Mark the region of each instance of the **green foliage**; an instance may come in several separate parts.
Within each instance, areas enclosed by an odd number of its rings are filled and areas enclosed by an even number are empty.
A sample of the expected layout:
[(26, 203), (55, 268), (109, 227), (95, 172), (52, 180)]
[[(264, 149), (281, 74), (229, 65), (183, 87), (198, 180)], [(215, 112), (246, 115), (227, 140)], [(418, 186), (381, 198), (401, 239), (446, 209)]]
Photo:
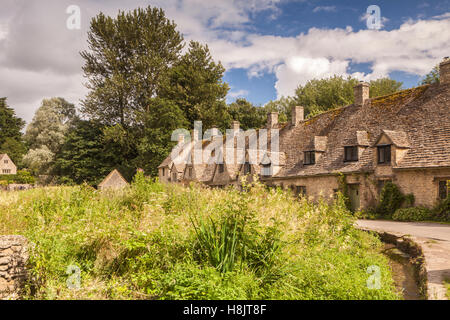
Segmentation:
[(346, 176), (342, 173), (339, 173), (338, 178), (338, 189), (343, 199), (345, 206), (348, 210), (351, 210), (351, 201), (349, 196), (348, 187), (346, 180)]
[(439, 221), (450, 222), (450, 195), (445, 199), (440, 201), (433, 209), (433, 213), (434, 219), (438, 220)]
[(432, 213), (429, 209), (420, 207), (413, 207), (409, 208), (405, 208), (396, 210), (392, 217), (393, 220), (400, 221), (422, 221), (431, 220), (432, 218)]
[[(345, 79), (341, 76), (336, 75), (327, 79), (314, 79), (309, 81), (303, 86), (298, 86), (293, 97), (295, 104), (305, 107), (305, 117), (311, 117), (326, 111), (354, 103), (354, 86), (359, 83), (357, 79), (349, 77)], [(403, 84), (394, 80), (387, 78), (384, 78), (370, 81), (370, 98), (391, 94), (400, 90)]]
[(439, 64), (438, 64), (421, 80), (419, 84), (422, 85), (439, 83), (440, 81), (440, 75), (439, 68), (440, 70)]
[(25, 121), (16, 116), (14, 110), (8, 106), (6, 102), (6, 98), (0, 98), (0, 154), (7, 153), (12, 160), (16, 165), (20, 165), (21, 160), (23, 156), (26, 152), (26, 148), (22, 138), (22, 134), (21, 131), (25, 125)]
[(265, 126), (267, 119), (266, 108), (259, 107), (255, 106), (250, 102), (243, 98), (239, 98), (234, 102), (228, 105), (228, 112), (230, 115), (231, 119), (236, 120), (240, 122), (240, 127), (242, 130), (255, 129), (261, 128)]
[(36, 112), (31, 123), (27, 126), (27, 130), (24, 137), (30, 149), (23, 159), (24, 164), (36, 174), (49, 174), (53, 172), (55, 156), (60, 150), (65, 140), (65, 136), (73, 122), (77, 117), (74, 105), (61, 98), (52, 98), (43, 100), (41, 105)]
[(397, 209), (400, 209), (405, 199), (404, 195), (401, 192), (397, 185), (389, 181), (385, 183), (380, 195), (380, 200), (376, 210), (380, 214), (385, 217), (389, 217), (393, 215)]
[[(28, 299), (397, 299), (386, 258), (378, 252), (382, 246), (377, 238), (354, 228), (354, 219), (345, 208), (341, 198), (334, 205), (309, 203), (306, 199), (296, 200), (280, 190), (268, 190), (258, 183), (248, 186), (245, 194), (234, 190), (207, 189), (193, 185), (187, 188), (173, 185), (163, 185), (138, 173), (130, 186), (122, 190), (98, 191), (84, 184), (80, 186), (36, 189), (22, 192), (0, 193), (0, 234), (23, 234), (35, 245), (30, 253), (31, 277)], [(77, 290), (67, 289), (67, 265), (78, 265), (81, 269), (81, 288)], [(367, 266), (376, 265), (381, 269), (381, 290), (367, 289)]]
[(18, 170), (16, 175), (0, 175), (0, 181), (2, 181), (6, 182), (5, 185), (13, 183), (22, 184), (33, 184), (35, 183), (35, 179), (31, 174), (29, 171), (23, 170)]

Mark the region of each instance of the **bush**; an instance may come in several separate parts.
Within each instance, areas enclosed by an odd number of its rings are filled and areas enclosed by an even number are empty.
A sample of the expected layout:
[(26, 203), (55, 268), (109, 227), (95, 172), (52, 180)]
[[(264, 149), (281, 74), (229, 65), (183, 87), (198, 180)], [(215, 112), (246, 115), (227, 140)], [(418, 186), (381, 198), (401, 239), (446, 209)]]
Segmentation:
[(450, 195), (444, 200), (443, 200), (437, 204), (435, 208), (433, 208), (433, 214), (435, 219), (439, 221), (450, 222)]
[(405, 208), (396, 210), (392, 217), (393, 220), (400, 221), (420, 221), (431, 220), (433, 216), (432, 212), (429, 209), (420, 207), (414, 207), (410, 208)]
[(10, 184), (14, 183), (21, 184), (33, 184), (35, 183), (35, 179), (31, 174), (29, 171), (24, 170), (20, 170), (14, 175), (4, 175), (0, 176), (0, 181), (4, 184)]
[(386, 217), (390, 217), (398, 209), (400, 209), (405, 199), (404, 195), (401, 192), (397, 185), (389, 181), (384, 186), (381, 192), (380, 196), (380, 200), (379, 204), (376, 209), (377, 213)]

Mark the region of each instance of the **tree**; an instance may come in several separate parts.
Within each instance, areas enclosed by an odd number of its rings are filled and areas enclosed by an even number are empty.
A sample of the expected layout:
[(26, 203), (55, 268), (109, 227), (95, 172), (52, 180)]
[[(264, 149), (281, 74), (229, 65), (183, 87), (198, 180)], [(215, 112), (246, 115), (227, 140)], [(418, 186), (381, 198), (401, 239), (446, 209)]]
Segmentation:
[(282, 122), (286, 122), (291, 120), (291, 111), (293, 106), (297, 105), (297, 103), (295, 99), (291, 97), (281, 97), (280, 99), (273, 101), (272, 100), (267, 103), (264, 107), (264, 113), (266, 114), (270, 112), (278, 112), (279, 114), (279, 121)]
[(170, 100), (180, 107), (189, 123), (189, 127), (193, 128), (194, 121), (199, 120), (203, 122), (204, 128), (209, 128), (215, 125), (224, 130), (229, 127), (230, 119), (227, 113), (225, 100), (229, 87), (222, 79), (224, 74), (225, 70), (221, 63), (216, 63), (212, 58), (208, 46), (204, 46), (197, 42), (191, 41), (187, 52), (182, 56), (180, 61), (172, 68), (168, 79), (161, 91), (161, 96), (163, 99)]
[(87, 87), (90, 91), (86, 99), (82, 101), (82, 113), (106, 125), (114, 125), (119, 124), (126, 129), (144, 118), (139, 115), (149, 112), (148, 100), (156, 96), (163, 80), (167, 75), (170, 68), (178, 61), (181, 54), (183, 37), (176, 29), (175, 23), (168, 20), (162, 9), (148, 7), (145, 9), (139, 8), (127, 13), (120, 11), (116, 19), (108, 17), (101, 13), (92, 19), (88, 39), (89, 51), (80, 52), (85, 62), (83, 69), (85, 76), (88, 80)]
[(24, 138), (30, 149), (23, 159), (24, 164), (38, 174), (49, 174), (53, 163), (54, 157), (59, 151), (64, 142), (66, 134), (71, 124), (77, 118), (76, 113), (75, 106), (62, 98), (53, 98), (49, 99), (44, 99), (40, 107), (36, 112), (32, 121), (28, 126)]
[[(293, 98), (297, 105), (305, 106), (305, 115), (310, 117), (328, 110), (333, 109), (354, 103), (354, 94), (353, 87), (359, 83), (357, 79), (349, 77), (345, 79), (341, 76), (336, 75), (327, 79), (314, 79), (309, 81), (303, 86), (298, 86)], [(391, 94), (400, 90), (403, 83), (387, 78), (381, 79), (370, 81), (370, 97), (373, 98), (378, 96)]]
[(402, 89), (403, 83), (392, 79), (386, 78), (383, 78), (379, 79), (370, 81), (370, 98), (373, 98), (381, 96), (393, 94), (393, 93), (397, 92)]
[(438, 83), (440, 82), (440, 77), (439, 64), (438, 64), (424, 77), (419, 84), (422, 85)]
[(262, 128), (266, 123), (266, 113), (264, 108), (255, 106), (250, 102), (243, 98), (239, 98), (228, 106), (228, 111), (232, 119), (240, 122), (240, 128), (244, 130)]
[(72, 129), (67, 135), (63, 145), (55, 158), (55, 172), (59, 177), (60, 182), (65, 183), (74, 183), (79, 184), (86, 182), (93, 185), (96, 185), (113, 169), (117, 167), (120, 171), (124, 171), (114, 153), (104, 142), (103, 127), (94, 121), (76, 120), (73, 125)]
[(26, 148), (22, 139), (22, 133), (21, 131), (25, 125), (25, 121), (16, 116), (14, 110), (8, 106), (6, 102), (6, 98), (0, 98), (0, 153), (7, 153), (10, 157), (16, 164), (20, 163), (23, 155), (26, 151)]

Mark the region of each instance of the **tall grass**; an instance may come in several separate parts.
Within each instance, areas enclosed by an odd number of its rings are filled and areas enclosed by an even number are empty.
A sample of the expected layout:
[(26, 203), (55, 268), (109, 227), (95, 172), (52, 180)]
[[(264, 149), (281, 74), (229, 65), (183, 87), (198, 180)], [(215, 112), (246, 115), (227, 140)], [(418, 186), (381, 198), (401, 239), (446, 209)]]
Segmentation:
[[(0, 193), (0, 234), (23, 234), (33, 243), (30, 260), (32, 275), (26, 298), (37, 299), (398, 299), (385, 256), (378, 253), (381, 245), (378, 239), (353, 227), (353, 219), (341, 199), (330, 205), (325, 200), (313, 205), (305, 199), (296, 199), (281, 190), (267, 190), (258, 183), (251, 185), (242, 193), (230, 188), (226, 190), (208, 189), (198, 185), (186, 187), (161, 184), (138, 174), (130, 187), (117, 191), (98, 191), (86, 185), (38, 189), (21, 192)], [(382, 289), (374, 290), (367, 288), (367, 268), (372, 265), (380, 266)], [(66, 270), (71, 264), (81, 268), (81, 289), (69, 289), (66, 284), (67, 278)]]

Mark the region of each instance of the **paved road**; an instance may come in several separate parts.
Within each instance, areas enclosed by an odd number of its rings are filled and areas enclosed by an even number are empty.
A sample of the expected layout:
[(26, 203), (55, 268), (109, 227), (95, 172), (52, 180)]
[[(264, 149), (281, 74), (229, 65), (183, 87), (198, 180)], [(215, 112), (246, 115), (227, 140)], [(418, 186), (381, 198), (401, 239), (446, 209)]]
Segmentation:
[(425, 256), (428, 281), (428, 298), (433, 299), (446, 300), (446, 290), (443, 284), (444, 279), (450, 279), (450, 225), (445, 224), (414, 222), (400, 222), (376, 220), (358, 220), (357, 224), (360, 228), (378, 231), (382, 231), (394, 234), (398, 236), (408, 235), (412, 237), (414, 241), (421, 245)]

